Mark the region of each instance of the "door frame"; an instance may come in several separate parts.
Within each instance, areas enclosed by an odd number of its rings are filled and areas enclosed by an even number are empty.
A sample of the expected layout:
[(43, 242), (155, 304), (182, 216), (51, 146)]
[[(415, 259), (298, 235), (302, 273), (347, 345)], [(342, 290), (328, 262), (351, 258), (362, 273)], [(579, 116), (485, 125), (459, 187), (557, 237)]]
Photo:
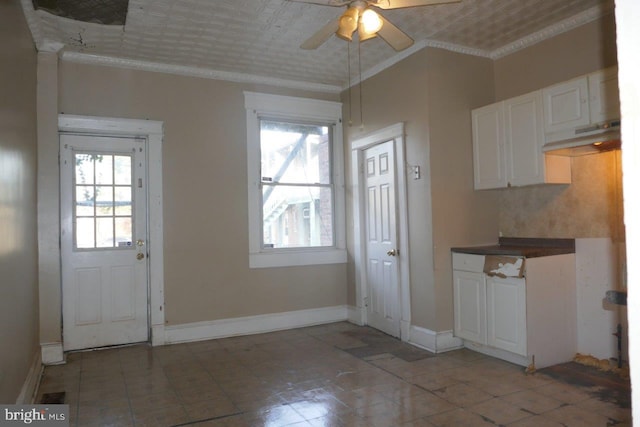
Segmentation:
[(406, 176), (406, 171), (404, 131), (404, 123), (397, 123), (359, 138), (351, 142), (351, 168), (353, 188), (353, 203), (354, 255), (356, 290), (356, 311), (355, 318), (350, 319), (361, 325), (368, 324), (367, 313), (368, 285), (366, 263), (366, 225), (364, 205), (365, 201), (364, 176), (364, 150), (384, 142), (392, 141), (395, 153), (395, 162), (396, 174), (395, 181), (397, 224), (397, 242), (400, 253), (399, 260), (399, 274), (398, 281), (400, 289), (399, 301), (400, 323), (400, 339), (408, 342), (411, 320), (410, 275), (409, 242)]
[[(58, 128), (59, 134), (77, 134), (97, 136), (142, 138), (146, 140), (146, 162), (147, 166), (146, 187), (147, 206), (148, 270), (147, 298), (149, 334), (151, 345), (165, 345), (164, 284), (163, 229), (162, 188), (162, 160), (163, 122), (159, 121), (85, 116), (61, 114), (58, 117)], [(59, 290), (62, 292), (62, 282)]]

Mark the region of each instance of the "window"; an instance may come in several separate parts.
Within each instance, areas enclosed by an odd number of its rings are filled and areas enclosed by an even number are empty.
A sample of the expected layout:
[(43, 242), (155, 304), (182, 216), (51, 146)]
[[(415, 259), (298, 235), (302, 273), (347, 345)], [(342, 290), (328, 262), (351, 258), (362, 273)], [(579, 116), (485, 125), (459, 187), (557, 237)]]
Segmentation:
[(344, 230), (344, 193), (342, 151), (341, 103), (245, 92), (245, 106), (247, 110), (247, 124), (250, 268), (337, 263), (346, 262)]

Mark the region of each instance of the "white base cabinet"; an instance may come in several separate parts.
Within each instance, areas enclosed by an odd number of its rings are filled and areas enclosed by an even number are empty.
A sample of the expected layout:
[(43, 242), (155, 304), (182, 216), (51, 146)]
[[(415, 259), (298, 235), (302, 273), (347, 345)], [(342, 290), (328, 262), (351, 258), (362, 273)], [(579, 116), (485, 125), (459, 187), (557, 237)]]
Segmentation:
[(468, 348), (524, 366), (528, 366), (535, 361), (536, 369), (572, 360), (575, 355), (577, 344), (576, 320), (575, 254), (567, 254), (525, 259), (525, 278), (508, 278), (491, 277), (483, 273), (484, 255), (453, 253), (454, 329), (454, 335), (462, 339)]

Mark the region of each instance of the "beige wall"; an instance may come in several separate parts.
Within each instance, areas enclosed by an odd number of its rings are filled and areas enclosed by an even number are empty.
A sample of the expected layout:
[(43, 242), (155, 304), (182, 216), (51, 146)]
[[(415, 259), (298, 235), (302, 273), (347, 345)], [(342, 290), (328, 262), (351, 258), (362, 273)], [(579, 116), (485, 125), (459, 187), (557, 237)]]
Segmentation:
[[(617, 237), (622, 225), (622, 203), (618, 193), (620, 178), (619, 153), (572, 158), (572, 185), (539, 186), (502, 190), (500, 202), (500, 229), (505, 236), (524, 237)], [(532, 91), (616, 64), (615, 21), (612, 14), (600, 19), (495, 61), (495, 75), (496, 101)]]
[(340, 305), (346, 304), (346, 264), (288, 268), (248, 269), (246, 128), (243, 90), (257, 91), (337, 100), (337, 96), (315, 94), (149, 72), (77, 64), (61, 61), (59, 70), (60, 108), (63, 113), (129, 118), (146, 118), (165, 122), (163, 150), (165, 290), (166, 320), (169, 325)]
[[(365, 81), (362, 86), (363, 102), (364, 130), (360, 130), (358, 105), (354, 105), (354, 126), (346, 128), (346, 153), (350, 156), (349, 142), (363, 135), (399, 122), (404, 122), (406, 127), (406, 159), (408, 164), (421, 166), (422, 178), (414, 181), (410, 174), (407, 183), (410, 243), (410, 264), (412, 324), (435, 331), (452, 329), (452, 296), (449, 249), (452, 245), (484, 243), (497, 235), (497, 192), (476, 194), (472, 191), (473, 181), (471, 144), (470, 109), (491, 102), (493, 98), (492, 64), (490, 60), (430, 48), (422, 50), (383, 72)], [(355, 304), (353, 266), (349, 267), (349, 304)], [(354, 88), (352, 99), (357, 102), (359, 88)], [(342, 96), (345, 105), (350, 98), (346, 92)], [(348, 235), (349, 247), (353, 246), (353, 235)]]
[(0, 115), (0, 372), (0, 404), (15, 403), (33, 361), (39, 352), (38, 343), (37, 249), (36, 236), (36, 53), (18, 0), (0, 2)]

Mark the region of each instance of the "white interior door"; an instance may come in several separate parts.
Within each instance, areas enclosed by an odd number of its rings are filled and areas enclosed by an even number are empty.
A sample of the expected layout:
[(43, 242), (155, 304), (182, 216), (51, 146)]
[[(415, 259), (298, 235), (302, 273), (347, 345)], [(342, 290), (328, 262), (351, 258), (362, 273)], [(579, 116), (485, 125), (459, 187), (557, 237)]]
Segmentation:
[(400, 300), (398, 260), (399, 252), (397, 248), (396, 208), (395, 185), (395, 163), (393, 142), (389, 141), (364, 150), (365, 196), (366, 247), (368, 297), (367, 310), (368, 324), (395, 337), (400, 337), (400, 321), (401, 313), (399, 305)]
[(60, 139), (61, 177), (61, 241), (63, 308), (63, 341), (65, 350), (71, 350), (148, 341), (147, 279), (147, 250), (146, 197), (144, 185), (146, 177), (145, 144), (141, 139), (62, 134)]

